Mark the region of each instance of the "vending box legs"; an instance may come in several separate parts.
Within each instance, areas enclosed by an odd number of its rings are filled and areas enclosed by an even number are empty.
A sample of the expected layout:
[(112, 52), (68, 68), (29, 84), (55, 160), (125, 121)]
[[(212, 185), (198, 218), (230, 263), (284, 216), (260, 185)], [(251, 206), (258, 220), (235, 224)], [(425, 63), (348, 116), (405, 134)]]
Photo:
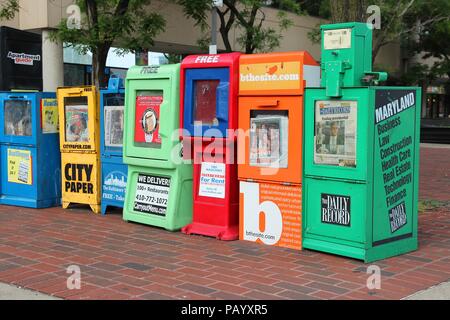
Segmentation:
[(99, 158), (97, 154), (93, 154), (87, 153), (83, 154), (71, 153), (61, 153), (62, 163), (62, 186), (63, 208), (67, 208), (72, 203), (88, 204), (95, 213), (100, 213), (101, 209), (100, 201), (101, 193), (99, 189), (100, 167)]
[(129, 165), (128, 170), (128, 177), (123, 217), (124, 221), (131, 221), (164, 228), (171, 231), (176, 231), (188, 224), (192, 221), (192, 166), (182, 165), (175, 169), (157, 168), (152, 168)]
[(231, 139), (219, 139), (197, 138), (194, 141), (194, 203), (193, 222), (182, 229), (182, 232), (189, 234), (199, 234), (214, 237), (220, 240), (237, 240), (239, 237), (239, 216), (238, 212), (239, 202), (235, 141)]

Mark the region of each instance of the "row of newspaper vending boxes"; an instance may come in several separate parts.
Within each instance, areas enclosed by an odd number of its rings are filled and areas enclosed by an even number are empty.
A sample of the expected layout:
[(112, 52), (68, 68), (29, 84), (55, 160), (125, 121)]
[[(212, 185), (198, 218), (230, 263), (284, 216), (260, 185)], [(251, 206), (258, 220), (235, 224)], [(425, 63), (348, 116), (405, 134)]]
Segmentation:
[[(289, 233), (289, 239), (276, 235), (262, 242), (276, 243), (297, 249), (301, 249), (301, 161), (303, 94), (306, 85), (319, 86), (320, 68), (307, 51), (256, 55), (226, 54), (189, 56), (180, 64), (146, 67), (132, 67), (128, 72), (125, 86), (119, 78), (111, 78), (108, 89), (97, 93), (94, 87), (71, 87), (59, 88), (57, 94), (15, 92), (3, 93), (6, 154), (2, 156), (8, 173), (2, 191), (3, 203), (37, 208), (61, 204), (65, 209), (72, 203), (84, 203), (90, 205), (93, 211), (105, 213), (108, 206), (123, 207), (123, 219), (190, 233), (204, 234), (225, 240), (239, 239), (239, 203), (240, 193), (251, 203), (254, 199), (254, 187), (263, 188), (262, 193), (271, 198), (283, 192), (282, 201), (278, 204), (287, 215), (284, 233)], [(269, 225), (281, 223), (281, 217), (272, 223), (271, 214), (257, 218), (257, 228), (261, 225), (260, 219)], [(238, 179), (244, 182), (239, 189)], [(23, 192), (31, 188), (33, 193)], [(246, 212), (241, 212), (242, 220)]]
[(97, 92), (94, 87), (59, 88), (57, 94), (43, 93), (9, 92), (0, 95), (0, 133), (2, 173), (0, 188), (0, 203), (33, 207), (46, 207), (62, 203), (65, 209), (72, 203), (89, 204), (93, 211), (105, 213), (108, 206), (123, 207), (123, 219), (187, 233), (210, 236), (225, 240), (241, 239), (296, 249), (309, 248), (370, 261), (417, 249), (418, 144), (420, 103), (420, 88), (379, 87), (374, 85), (385, 74), (371, 72), (371, 30), (363, 23), (322, 26), (322, 60), (320, 66), (306, 51), (244, 55), (239, 53), (187, 56), (181, 64), (129, 68), (124, 86), (119, 78), (111, 78), (108, 89)]

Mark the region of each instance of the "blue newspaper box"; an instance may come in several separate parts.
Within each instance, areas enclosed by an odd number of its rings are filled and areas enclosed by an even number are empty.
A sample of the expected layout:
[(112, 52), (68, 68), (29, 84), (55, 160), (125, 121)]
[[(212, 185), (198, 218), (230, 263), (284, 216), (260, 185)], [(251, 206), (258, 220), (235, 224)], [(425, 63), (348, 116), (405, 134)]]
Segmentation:
[(100, 102), (101, 110), (100, 114), (101, 136), (101, 146), (102, 188), (101, 211), (104, 215), (108, 206), (118, 207), (123, 208), (127, 178), (128, 166), (123, 163), (124, 103), (125, 92), (122, 79), (115, 77), (111, 77), (109, 81), (108, 88), (100, 91)]
[(59, 145), (58, 108), (55, 93), (31, 92), (0, 92), (0, 155), (1, 167), (0, 204), (37, 208), (41, 208), (61, 205), (61, 161)]

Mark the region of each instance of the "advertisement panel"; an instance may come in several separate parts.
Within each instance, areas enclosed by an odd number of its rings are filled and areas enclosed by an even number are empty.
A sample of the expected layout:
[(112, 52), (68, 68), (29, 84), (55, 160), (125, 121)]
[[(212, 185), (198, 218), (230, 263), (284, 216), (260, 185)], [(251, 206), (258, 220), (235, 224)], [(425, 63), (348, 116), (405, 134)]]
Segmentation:
[(159, 133), (160, 119), (160, 106), (163, 100), (162, 92), (160, 95), (149, 95), (145, 94), (137, 96), (136, 99), (135, 135), (134, 140), (137, 144), (156, 148), (161, 147), (161, 137)]
[(239, 239), (294, 249), (301, 250), (302, 246), (302, 186), (289, 186), (278, 184), (248, 182), (240, 181), (240, 234)]

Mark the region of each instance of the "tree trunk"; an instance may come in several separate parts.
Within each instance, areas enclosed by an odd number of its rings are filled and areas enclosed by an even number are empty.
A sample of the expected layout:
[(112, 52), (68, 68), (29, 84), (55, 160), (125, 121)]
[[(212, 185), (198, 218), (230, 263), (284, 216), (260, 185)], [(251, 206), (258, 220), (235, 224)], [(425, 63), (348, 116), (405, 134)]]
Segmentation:
[(330, 0), (330, 5), (331, 17), (332, 23), (351, 22), (366, 22), (366, 8), (367, 10), (366, 0)]
[(220, 20), (220, 26), (219, 31), (225, 47), (227, 53), (228, 52), (233, 52), (232, 47), (229, 38), (229, 32), (234, 22), (235, 18), (234, 13), (230, 12), (230, 15), (227, 23), (225, 20), (225, 16), (229, 10), (226, 12), (221, 12), (217, 7), (216, 10)]
[(98, 50), (93, 52), (92, 63), (92, 72), (91, 76), (92, 84), (93, 85), (99, 90), (101, 89), (102, 82), (105, 77), (105, 71), (107, 56), (109, 49), (109, 48), (100, 47)]

